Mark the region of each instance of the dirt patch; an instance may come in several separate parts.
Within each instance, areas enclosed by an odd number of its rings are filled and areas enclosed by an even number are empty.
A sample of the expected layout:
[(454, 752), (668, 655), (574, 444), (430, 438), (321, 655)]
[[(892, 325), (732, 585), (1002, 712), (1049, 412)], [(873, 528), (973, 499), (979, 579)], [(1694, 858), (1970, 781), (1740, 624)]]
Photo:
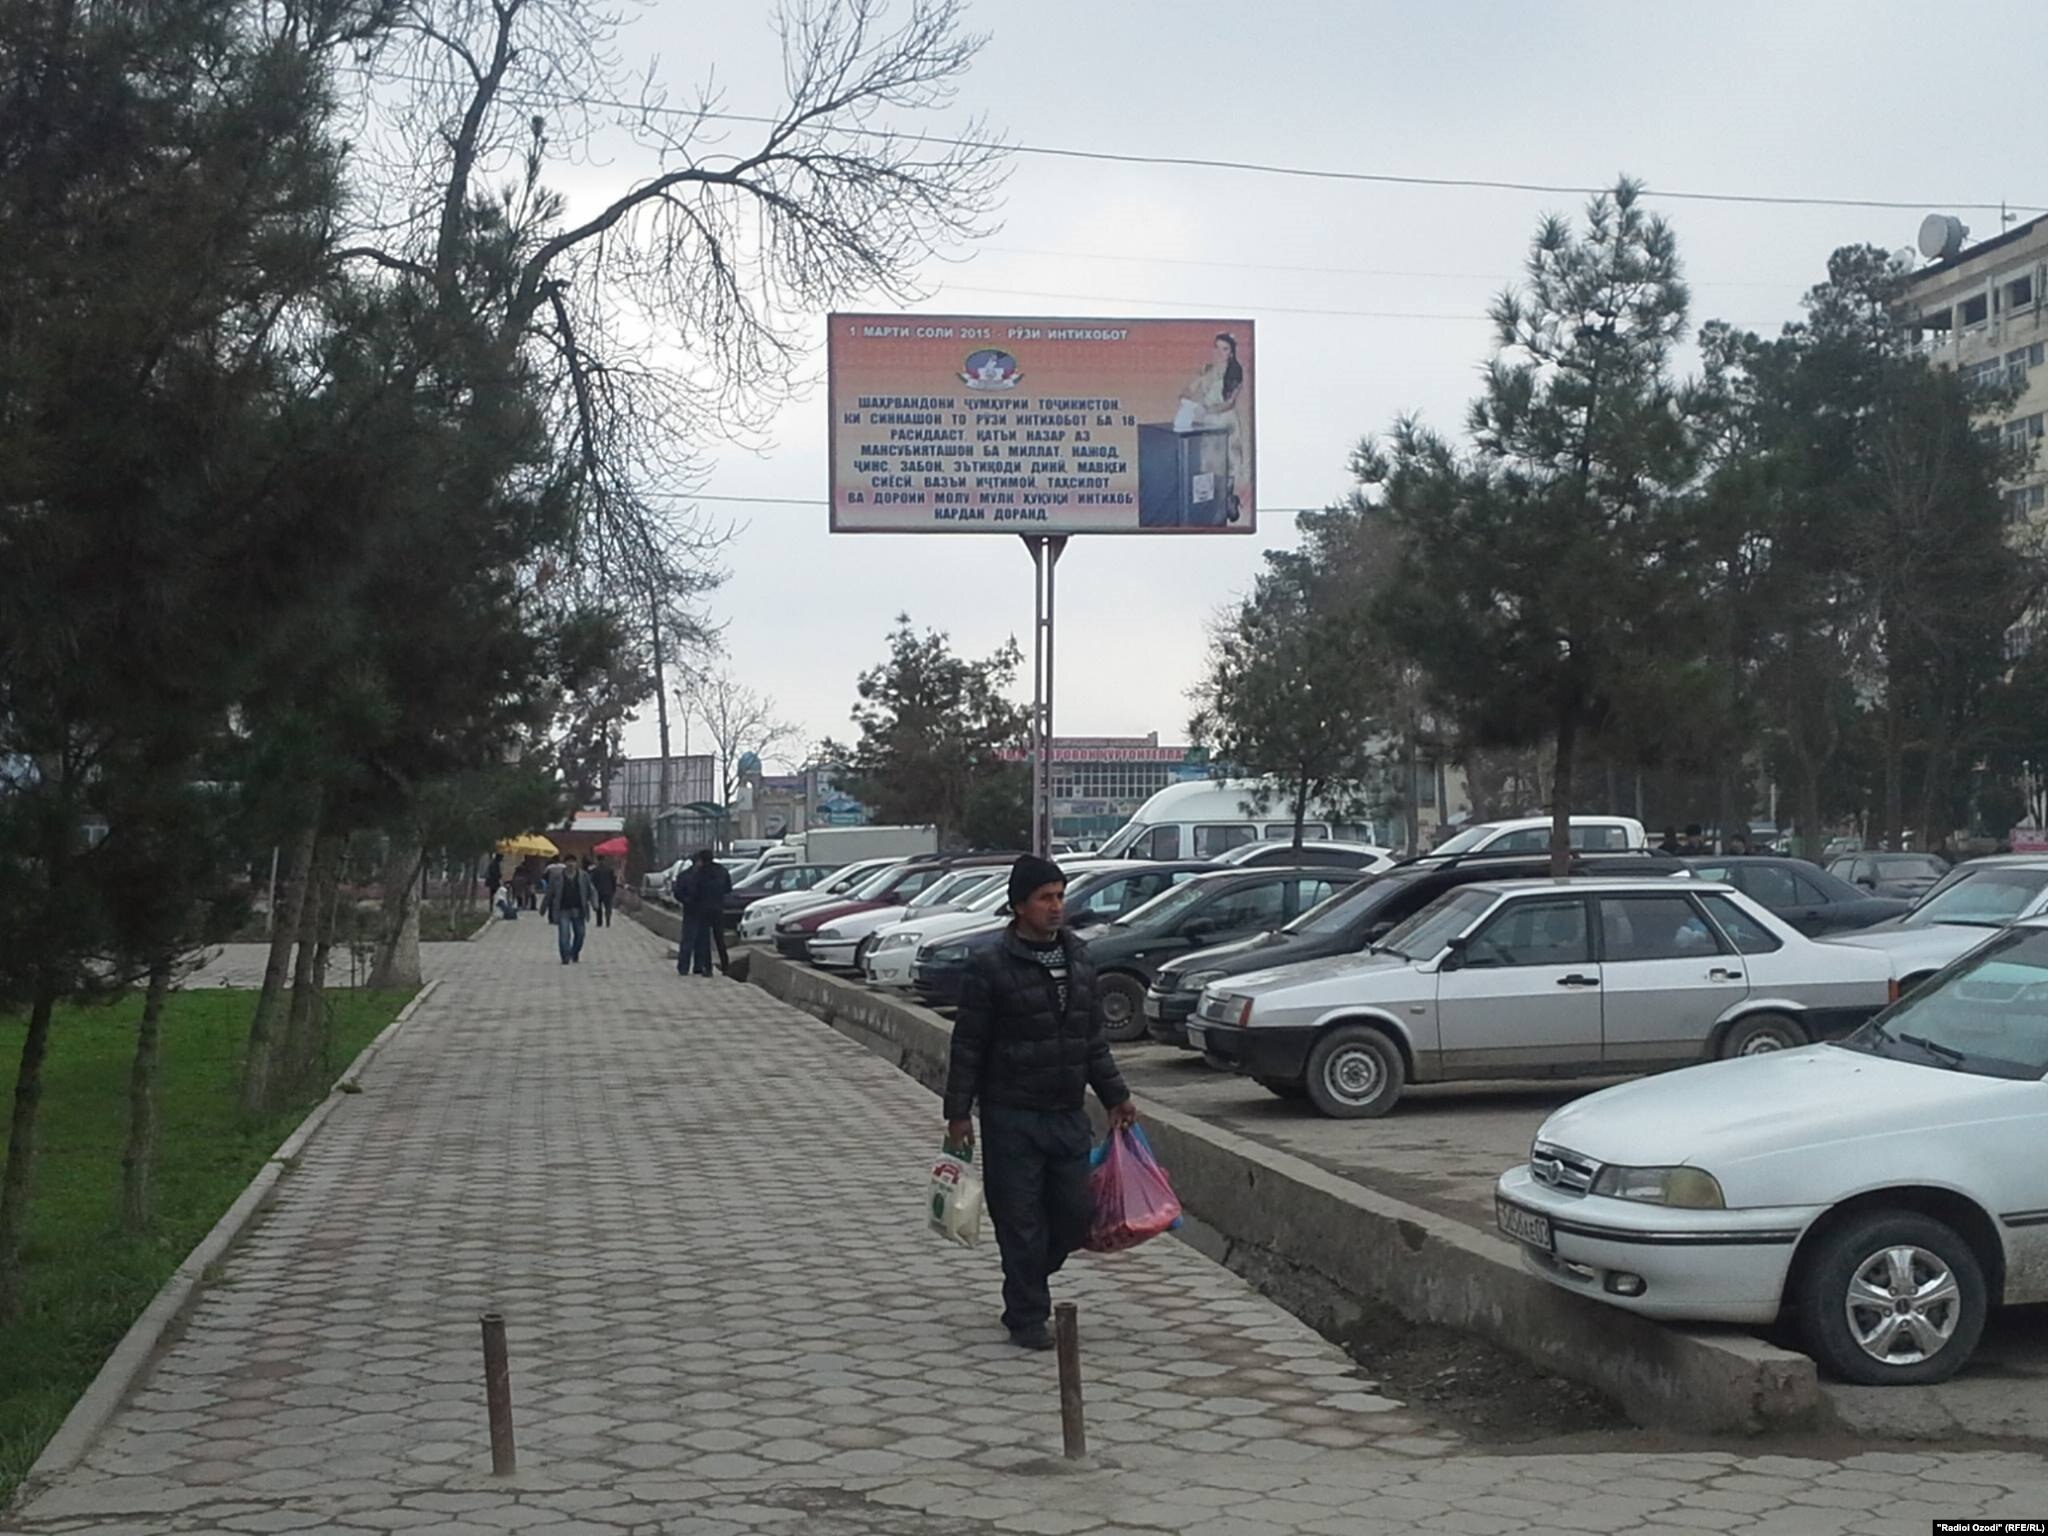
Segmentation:
[(1518, 1445), (1594, 1435), (1638, 1437), (1641, 1433), (1614, 1402), (1593, 1389), (1547, 1373), (1523, 1359), (1475, 1337), (1446, 1328), (1414, 1324), (1390, 1314), (1383, 1319), (1354, 1325), (1337, 1341), (1376, 1380), (1385, 1396), (1403, 1402), (1414, 1415), (1430, 1417), (1478, 1444)]

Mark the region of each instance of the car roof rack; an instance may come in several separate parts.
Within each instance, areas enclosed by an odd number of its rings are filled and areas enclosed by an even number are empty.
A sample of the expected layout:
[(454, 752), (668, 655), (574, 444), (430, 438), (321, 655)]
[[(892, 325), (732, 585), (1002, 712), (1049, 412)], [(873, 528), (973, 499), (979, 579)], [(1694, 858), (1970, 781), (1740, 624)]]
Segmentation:
[[(1549, 857), (1549, 850), (1511, 851), (1482, 849), (1452, 854), (1419, 854), (1396, 860), (1394, 870), (1422, 865), (1440, 869), (1452, 868), (1471, 861), (1543, 858)], [(1658, 851), (1650, 848), (1629, 848), (1625, 849), (1570, 849), (1570, 858), (1576, 861), (1588, 858), (1649, 857)]]

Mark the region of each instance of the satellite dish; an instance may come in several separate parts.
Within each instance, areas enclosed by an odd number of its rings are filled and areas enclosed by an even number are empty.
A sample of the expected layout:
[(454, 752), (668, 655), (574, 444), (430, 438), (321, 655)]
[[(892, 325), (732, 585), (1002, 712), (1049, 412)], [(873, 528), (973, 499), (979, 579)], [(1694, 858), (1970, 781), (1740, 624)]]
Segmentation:
[(1946, 260), (1959, 252), (1968, 233), (1967, 227), (1958, 219), (1951, 215), (1930, 214), (1923, 221), (1919, 231), (1918, 246), (1921, 255), (1930, 260)]

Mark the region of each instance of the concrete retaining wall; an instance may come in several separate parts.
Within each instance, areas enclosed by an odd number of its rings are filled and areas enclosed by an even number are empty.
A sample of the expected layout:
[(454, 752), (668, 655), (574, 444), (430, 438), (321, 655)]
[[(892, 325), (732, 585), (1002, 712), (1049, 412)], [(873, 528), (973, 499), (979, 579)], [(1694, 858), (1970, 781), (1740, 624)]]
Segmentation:
[[(1418, 1208), (1194, 1117), (1150, 1104), (1143, 1106), (1148, 1132), (1189, 1213), (1211, 1234), (1202, 1246), (1323, 1332), (1340, 1340), (1365, 1313), (1390, 1307), (1411, 1320), (1471, 1332), (1608, 1395), (1646, 1426), (1723, 1433), (1816, 1429), (1831, 1421), (1812, 1360), (1735, 1330), (1671, 1328), (1562, 1291), (1522, 1270), (1507, 1243), (1451, 1219)], [(912, 1003), (753, 950), (750, 977), (777, 997), (813, 1013), (936, 1092), (942, 1084), (951, 1033), (946, 1019)]]

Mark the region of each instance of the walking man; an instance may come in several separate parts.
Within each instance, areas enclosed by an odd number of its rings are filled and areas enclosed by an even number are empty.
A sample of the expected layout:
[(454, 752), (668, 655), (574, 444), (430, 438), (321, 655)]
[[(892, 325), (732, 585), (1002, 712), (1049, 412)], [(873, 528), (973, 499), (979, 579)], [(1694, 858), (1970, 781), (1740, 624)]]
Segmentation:
[(594, 888), (587, 871), (571, 857), (547, 870), (545, 916), (556, 925), (561, 964), (579, 963), (586, 936), (588, 915), (596, 900)]
[(590, 876), (596, 894), (598, 927), (611, 925), (613, 907), (618, 881), (617, 874), (608, 860), (600, 861)]
[(712, 946), (723, 914), (724, 900), (732, 885), (729, 873), (716, 863), (710, 850), (699, 850), (693, 863), (677, 876), (672, 893), (684, 916), (677, 966), (679, 974), (712, 975)]
[(997, 942), (976, 952), (964, 979), (953, 1030), (944, 1102), (947, 1146), (961, 1153), (973, 1152), (973, 1109), (980, 1104), (983, 1181), (1004, 1270), (1002, 1320), (1014, 1344), (1034, 1350), (1052, 1349), (1050, 1278), (1085, 1238), (1093, 1215), (1088, 1180), (1091, 1131), (1083, 1100), (1092, 1086), (1114, 1129), (1135, 1123), (1136, 1113), (1097, 1016), (1096, 972), (1080, 939), (1064, 925), (1065, 877), (1056, 864), (1028, 854), (1015, 862), (1008, 882), (1012, 922)]

